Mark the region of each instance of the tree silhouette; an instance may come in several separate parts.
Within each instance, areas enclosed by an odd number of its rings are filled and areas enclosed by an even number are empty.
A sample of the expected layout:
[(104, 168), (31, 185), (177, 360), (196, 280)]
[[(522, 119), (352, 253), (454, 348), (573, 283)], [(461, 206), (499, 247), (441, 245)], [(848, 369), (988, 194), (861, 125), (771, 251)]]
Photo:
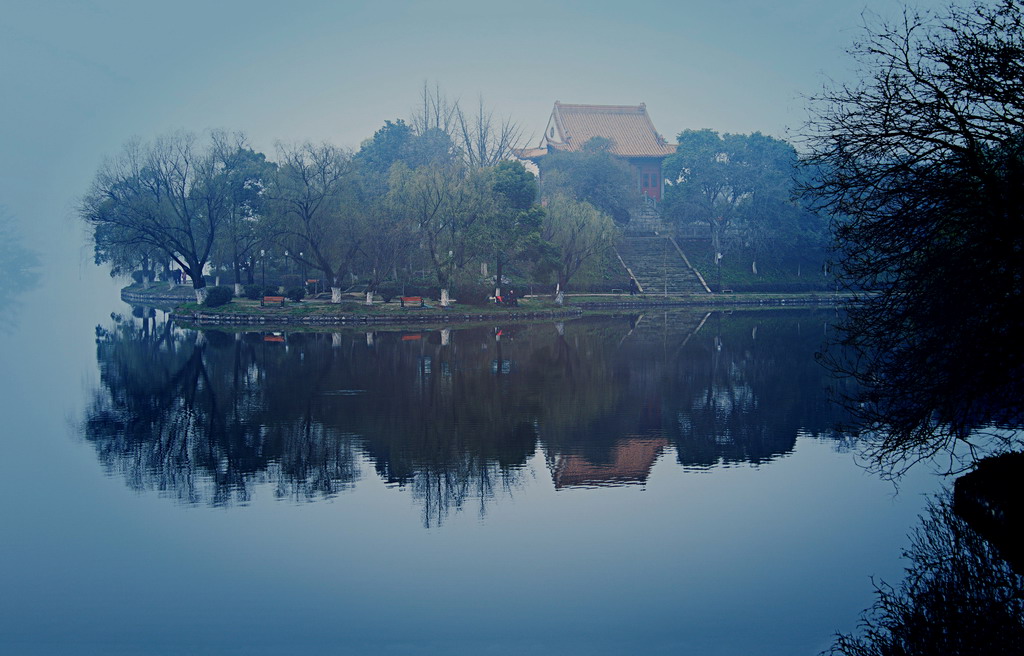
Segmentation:
[[(1016, 0), (1003, 0), (993, 4), (978, 2), (962, 8), (953, 5), (940, 19), (907, 11), (899, 24), (870, 25), (851, 53), (862, 67), (863, 82), (830, 88), (815, 99), (816, 116), (808, 126), (809, 161), (818, 175), (807, 189), (819, 206), (833, 213), (841, 282), (858, 296), (842, 324), (841, 350), (832, 350), (824, 359), (837, 372), (857, 379), (864, 391), (846, 400), (871, 444), (872, 463), (881, 471), (897, 475), (918, 460), (957, 451), (957, 443), (967, 443), (973, 461), (976, 449), (991, 442), (979, 436), (979, 427), (1021, 425), (1024, 355), (1015, 338), (1024, 326), (1019, 312), (1024, 286), (1020, 271), (1024, 246), (1024, 44), (1024, 13)], [(1009, 432), (990, 432), (1008, 441)]]

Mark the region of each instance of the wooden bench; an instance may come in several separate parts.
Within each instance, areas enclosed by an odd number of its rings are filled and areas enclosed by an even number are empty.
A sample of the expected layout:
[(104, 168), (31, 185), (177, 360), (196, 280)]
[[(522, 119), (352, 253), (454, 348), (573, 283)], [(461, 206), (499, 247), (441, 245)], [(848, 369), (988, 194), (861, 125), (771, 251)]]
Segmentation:
[(264, 306), (269, 303), (279, 303), (283, 307), (285, 303), (285, 297), (281, 296), (264, 296), (261, 302), (261, 306)]
[(402, 307), (407, 307), (420, 308), (425, 307), (424, 299), (420, 296), (403, 296), (399, 298)]

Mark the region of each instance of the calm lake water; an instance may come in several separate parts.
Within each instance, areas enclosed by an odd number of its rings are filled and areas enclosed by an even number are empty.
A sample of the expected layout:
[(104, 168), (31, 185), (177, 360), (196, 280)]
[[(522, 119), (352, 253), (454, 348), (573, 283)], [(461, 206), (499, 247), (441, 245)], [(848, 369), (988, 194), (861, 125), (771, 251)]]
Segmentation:
[[(71, 287), (53, 285), (4, 315), (3, 461), (0, 465), (0, 652), (32, 654), (290, 654), (294, 653), (467, 654), (814, 654), (829, 645), (834, 631), (849, 631), (872, 598), (871, 576), (900, 580), (900, 551), (928, 492), (941, 481), (921, 470), (905, 479), (898, 491), (857, 467), (852, 440), (832, 429), (840, 417), (825, 397), (830, 378), (812, 359), (835, 316), (832, 310), (640, 313), (616, 318), (434, 330), (346, 330), (335, 333), (195, 333), (119, 302), (113, 285), (85, 271)], [(55, 313), (53, 298), (65, 298), (71, 310)]]

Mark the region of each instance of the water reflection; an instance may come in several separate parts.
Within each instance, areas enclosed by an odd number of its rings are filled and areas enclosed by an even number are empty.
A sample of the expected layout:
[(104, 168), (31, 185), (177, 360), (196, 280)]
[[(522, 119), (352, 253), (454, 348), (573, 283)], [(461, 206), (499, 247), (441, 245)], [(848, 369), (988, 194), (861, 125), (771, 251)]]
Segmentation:
[(37, 286), (40, 263), (38, 255), (23, 245), (21, 230), (4, 207), (0, 205), (0, 282), (0, 333), (9, 333), (16, 324), (17, 314), (20, 308), (21, 296)]
[(158, 491), (186, 503), (218, 505), (248, 501), (258, 486), (269, 485), (280, 498), (308, 500), (334, 496), (373, 472), (386, 483), (408, 489), (421, 506), (424, 525), (431, 526), (470, 503), (482, 515), (491, 501), (527, 483), (524, 469), (533, 456), (543, 454), (554, 488), (645, 484), (655, 462), (664, 455), (691, 469), (766, 463), (793, 450), (798, 433), (832, 437), (836, 409), (826, 401), (827, 374), (812, 361), (831, 317), (827, 311), (769, 311), (716, 314), (676, 312), (608, 319), (453, 330), (265, 334), (183, 330), (145, 310), (129, 316), (112, 315), (111, 325), (96, 328), (100, 382), (86, 416), (84, 433), (108, 471), (124, 478), (132, 489)]
[(999, 655), (1020, 654), (1024, 641), (1024, 576), (1014, 570), (993, 545), (974, 531), (954, 510), (948, 493), (934, 499), (911, 538), (911, 546), (905, 553), (909, 565), (906, 578), (897, 589), (883, 583), (876, 588), (876, 603), (864, 614), (859, 634), (838, 636), (830, 652), (834, 656), (957, 654)]

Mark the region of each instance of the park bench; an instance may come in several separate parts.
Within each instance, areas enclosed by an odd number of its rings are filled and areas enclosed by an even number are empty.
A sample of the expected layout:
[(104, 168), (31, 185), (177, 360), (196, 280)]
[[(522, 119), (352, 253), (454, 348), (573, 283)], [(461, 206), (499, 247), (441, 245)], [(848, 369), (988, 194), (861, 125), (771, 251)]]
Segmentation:
[(405, 308), (406, 307), (420, 308), (425, 307), (424, 299), (420, 296), (402, 296), (400, 299), (401, 306)]
[(285, 303), (285, 297), (281, 296), (264, 296), (261, 303), (261, 306), (264, 306), (269, 303), (278, 303), (283, 307)]

